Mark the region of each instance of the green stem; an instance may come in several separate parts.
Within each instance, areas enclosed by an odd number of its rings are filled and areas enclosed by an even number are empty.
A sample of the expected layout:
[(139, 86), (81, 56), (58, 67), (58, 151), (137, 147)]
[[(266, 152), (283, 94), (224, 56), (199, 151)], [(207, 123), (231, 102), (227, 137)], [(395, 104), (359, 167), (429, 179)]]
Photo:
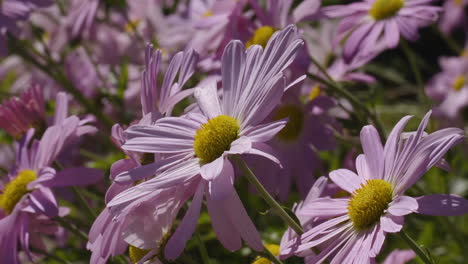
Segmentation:
[(413, 52), (410, 48), (407, 42), (407, 41), (402, 38), (400, 42), (402, 49), (410, 64), (411, 71), (412, 71), (416, 80), (417, 85), (419, 89), (418, 95), (421, 102), (422, 102), (427, 106), (429, 105), (429, 101), (428, 101), (426, 96), (425, 95), (423, 78), (416, 61), (416, 58)]
[(78, 199), (79, 203), (80, 203), (85, 207), (89, 214), (92, 218), (92, 219), (96, 219), (97, 215), (94, 211), (89, 205), (89, 204), (86, 200), (83, 195), (78, 188), (74, 187), (72, 187), (73, 192), (75, 193)]
[(272, 262), (276, 264), (283, 264), (283, 263), (279, 258), (274, 255), (265, 247), (263, 253), (264, 256), (266, 257)]
[(70, 223), (64, 220), (64, 218), (58, 217), (57, 217), (53, 219), (56, 221), (63, 227), (71, 232), (76, 235), (83, 240), (88, 241), (88, 239), (87, 234), (77, 228), (77, 227)]
[(47, 258), (57, 261), (64, 264), (70, 264), (72, 263), (67, 260), (63, 259), (55, 255), (49, 253), (43, 250), (36, 248), (32, 248), (32, 251), (39, 254), (43, 255)]
[(375, 114), (369, 110), (365, 104), (363, 103), (351, 93), (347, 90), (338, 82), (333, 79), (328, 73), (328, 72), (314, 57), (310, 56), (310, 59), (315, 66), (319, 69), (319, 71), (323, 73), (326, 78), (326, 80), (318, 76), (307, 73), (309, 78), (316, 80), (326, 85), (333, 90), (339, 95), (343, 97), (349, 101), (354, 107), (362, 111), (365, 115), (369, 117), (378, 130), (380, 135), (385, 139), (385, 135), (384, 130), (382, 125)]
[(425, 264), (433, 264), (433, 262), (431, 259), (415, 241), (403, 230), (398, 233), (401, 239), (402, 238), (409, 246), (419, 257)]
[(446, 43), (449, 48), (455, 53), (458, 55), (459, 55), (463, 52), (463, 48), (461, 48), (457, 42), (452, 38), (443, 32), (442, 32), (438, 26), (434, 25), (433, 24), (432, 28)]
[(198, 230), (197, 228), (195, 231), (195, 235), (202, 260), (203, 264), (210, 264), (210, 260), (207, 249), (206, 248), (204, 243)]
[(106, 128), (110, 130), (114, 122), (107, 116), (101, 111), (90, 101), (83, 95), (79, 89), (77, 89), (71, 81), (67, 79), (60, 66), (56, 65), (54, 61), (50, 58), (46, 58), (43, 56), (40, 57), (45, 60), (47, 64), (44, 64), (36, 59), (28, 50), (38, 53), (30, 44), (26, 49), (23, 44), (24, 41), (18, 40), (13, 35), (8, 35), (9, 46), (10, 50), (22, 58), (26, 61), (29, 62), (35, 66), (53, 79), (59, 84), (68, 92), (89, 112), (96, 116)]
[(302, 235), (304, 232), (302, 227), (282, 208), (268, 192), (260, 182), (244, 161), (240, 157), (239, 155), (231, 155), (232, 159), (241, 169), (244, 173), (248, 180), (255, 188), (260, 195), (271, 208), (274, 213), (276, 214), (290, 227), (299, 235)]

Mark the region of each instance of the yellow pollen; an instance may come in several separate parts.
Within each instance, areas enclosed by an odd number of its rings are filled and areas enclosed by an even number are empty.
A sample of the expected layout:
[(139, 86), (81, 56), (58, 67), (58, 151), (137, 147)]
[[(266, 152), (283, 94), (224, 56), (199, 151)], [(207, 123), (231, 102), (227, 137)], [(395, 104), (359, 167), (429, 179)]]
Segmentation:
[(196, 155), (200, 160), (202, 164), (210, 163), (219, 157), (226, 151), (230, 149), (231, 143), (239, 137), (240, 127), (238, 121), (232, 117), (224, 115), (220, 115), (209, 120), (198, 129), (194, 138), (194, 151)]
[(319, 85), (317, 83), (311, 90), (311, 91), (308, 98), (310, 99), (308, 100), (313, 100), (320, 95), (321, 90)]
[(369, 14), (376, 20), (382, 20), (393, 16), (397, 14), (399, 10), (403, 7), (404, 3), (404, 0), (376, 0), (369, 11)]
[(380, 218), (384, 213), (392, 199), (393, 193), (393, 187), (389, 182), (379, 179), (372, 179), (374, 180), (369, 180), (353, 193), (348, 205), (348, 214), (355, 228), (359, 230), (365, 229), (370, 227), (374, 224), (378, 222)]
[(136, 31), (137, 28), (141, 21), (140, 19), (134, 19), (136, 20), (129, 21), (125, 26), (125, 30), (128, 34), (129, 33)]
[(202, 17), (209, 17), (214, 15), (214, 13), (210, 10), (208, 10), (204, 13), (203, 13)]
[[(265, 246), (274, 256), (278, 256), (280, 252), (280, 246), (276, 244), (265, 244)], [(269, 259), (261, 257), (260, 259), (260, 257), (256, 259), (252, 264), (270, 264), (272, 263)]]
[(253, 45), (259, 45), (265, 48), (269, 40), (276, 30), (272, 27), (268, 26), (264, 26), (259, 28), (254, 32), (254, 33), (250, 40), (248, 40), (246, 44), (246, 48), (248, 48)]
[(30, 170), (22, 170), (15, 178), (6, 185), (4, 190), (2, 194), (0, 194), (0, 206), (7, 214), (11, 214), (11, 213), (16, 205), (24, 195), (30, 192), (27, 188), (27, 185), (31, 182), (37, 179), (37, 175), (36, 171)]
[(290, 104), (291, 105), (285, 105), (279, 108), (274, 114), (273, 119), (276, 120), (285, 119), (283, 118), (289, 117), (289, 120), (285, 127), (277, 134), (278, 138), (283, 141), (292, 141), (298, 138), (302, 131), (304, 119), (304, 114), (302, 110), (299, 106)]
[(454, 80), (452, 84), (452, 88), (453, 90), (458, 92), (464, 86), (466, 82), (466, 79), (464, 75), (461, 75), (457, 76), (455, 80)]
[(463, 3), (463, 0), (453, 0), (453, 3), (458, 6), (461, 7)]
[(130, 263), (138, 263), (150, 250), (141, 249), (130, 245), (129, 248), (129, 255), (132, 262)]

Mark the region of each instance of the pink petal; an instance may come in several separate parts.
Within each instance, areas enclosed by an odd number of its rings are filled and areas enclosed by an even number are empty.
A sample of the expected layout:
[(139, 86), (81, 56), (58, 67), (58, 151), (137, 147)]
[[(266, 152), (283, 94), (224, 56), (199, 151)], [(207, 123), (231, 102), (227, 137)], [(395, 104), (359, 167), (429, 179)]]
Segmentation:
[(339, 169), (334, 171), (330, 172), (330, 176), (331, 180), (335, 183), (342, 189), (350, 193), (350, 194), (361, 187), (362, 182), (363, 184), (363, 180), (362, 178), (351, 171), (346, 169)]
[(417, 211), (418, 207), (418, 203), (415, 198), (407, 196), (400, 196), (394, 200), (390, 205), (388, 209), (388, 212), (393, 215), (397, 216), (401, 216), (409, 214)]
[(435, 194), (433, 195), (429, 195), (416, 198), (419, 208), (417, 209), (417, 213), (429, 215), (440, 216), (456, 216), (461, 215), (468, 214), (468, 200), (464, 199), (464, 198), (454, 194)]
[(398, 232), (402, 229), (403, 225), (403, 217), (399, 216), (385, 215), (380, 218), (380, 224), (382, 228), (382, 230), (388, 233), (394, 233)]
[(198, 188), (187, 212), (176, 230), (169, 240), (166, 246), (164, 251), (165, 257), (169, 260), (173, 260), (177, 258), (182, 252), (185, 247), (186, 242), (189, 240), (195, 230), (199, 216), (201, 208), (204, 190), (204, 184), (199, 184)]
[(56, 174), (54, 178), (48, 181), (42, 183), (43, 186), (54, 187), (79, 186), (83, 186), (88, 185), (95, 184), (99, 182), (103, 179), (104, 175), (103, 171), (97, 169), (81, 167), (75, 168), (67, 168), (60, 171)]
[(384, 163), (383, 147), (378, 133), (375, 127), (369, 125), (364, 127), (361, 131), (360, 136), (361, 142), (364, 152), (366, 158), (366, 162), (370, 171), (372, 179), (381, 179), (383, 175), (383, 161)]

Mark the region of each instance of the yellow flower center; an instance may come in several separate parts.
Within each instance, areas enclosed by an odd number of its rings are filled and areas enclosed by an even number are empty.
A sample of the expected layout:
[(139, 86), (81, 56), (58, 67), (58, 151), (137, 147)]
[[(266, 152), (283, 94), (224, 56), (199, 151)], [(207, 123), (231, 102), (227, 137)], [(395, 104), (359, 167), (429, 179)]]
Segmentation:
[(231, 143), (239, 137), (240, 127), (238, 121), (232, 117), (224, 115), (220, 115), (209, 120), (204, 124), (196, 132), (194, 143), (194, 150), (196, 155), (203, 164), (209, 163), (215, 160), (219, 157), (226, 151), (230, 149)]
[(348, 205), (348, 214), (355, 228), (359, 230), (365, 229), (370, 227), (374, 224), (378, 222), (380, 218), (384, 213), (392, 199), (393, 193), (393, 187), (389, 182), (379, 179), (372, 179), (374, 180), (369, 180), (353, 193)]
[(30, 192), (27, 188), (27, 185), (31, 182), (37, 179), (37, 175), (36, 171), (30, 170), (22, 170), (15, 178), (6, 185), (4, 190), (0, 197), (0, 206), (7, 214), (11, 214), (15, 206), (20, 200), (24, 195)]
[(136, 30), (138, 26), (141, 22), (141, 20), (139, 19), (134, 19), (136, 20), (132, 20), (127, 23), (124, 28), (127, 33), (131, 33), (135, 31), (136, 31)]
[(275, 113), (273, 119), (276, 120), (285, 119), (283, 118), (289, 117), (289, 120), (285, 127), (276, 135), (280, 140), (287, 141), (292, 141), (298, 138), (301, 133), (303, 125), (304, 118), (304, 114), (299, 106), (290, 104), (292, 105), (285, 105), (279, 108)]
[(210, 10), (208, 10), (202, 14), (202, 17), (209, 17), (214, 15), (214, 13)]
[(369, 11), (369, 14), (376, 20), (382, 20), (393, 16), (397, 14), (399, 10), (403, 7), (404, 3), (404, 0), (376, 0)]
[[(276, 244), (265, 244), (265, 246), (274, 256), (278, 256), (280, 252), (280, 246)], [(259, 257), (251, 264), (270, 264), (272, 263), (269, 259), (265, 258), (261, 258)]]
[(150, 250), (141, 249), (130, 245), (129, 248), (129, 255), (132, 262), (130, 263), (138, 263)]
[(269, 40), (276, 30), (272, 27), (268, 26), (264, 26), (259, 28), (254, 32), (254, 33), (250, 40), (248, 40), (246, 44), (246, 48), (248, 48), (253, 45), (259, 45), (265, 48)]
[(452, 89), (457, 92), (465, 85), (466, 79), (464, 75), (458, 75), (454, 81), (453, 81), (452, 85)]
[(311, 93), (310, 91), (308, 98), (309, 100), (313, 100), (320, 95), (321, 90), (319, 85), (317, 84), (311, 89)]
[(453, 3), (458, 6), (461, 7), (463, 3), (463, 0), (453, 0)]

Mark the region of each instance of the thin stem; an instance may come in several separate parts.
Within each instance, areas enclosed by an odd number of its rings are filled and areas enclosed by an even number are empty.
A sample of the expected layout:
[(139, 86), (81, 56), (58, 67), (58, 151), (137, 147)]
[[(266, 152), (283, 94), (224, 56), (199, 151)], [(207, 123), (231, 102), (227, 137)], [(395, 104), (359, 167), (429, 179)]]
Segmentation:
[(402, 238), (409, 246), (420, 258), (425, 264), (433, 264), (433, 262), (431, 259), (415, 241), (403, 230), (398, 233), (401, 239)]
[(55, 255), (49, 253), (41, 249), (36, 248), (32, 248), (32, 251), (39, 254), (43, 255), (47, 258), (49, 258), (64, 264), (70, 264), (72, 263), (67, 260), (63, 259)]
[(418, 94), (420, 101), (424, 103), (426, 106), (429, 103), (425, 95), (423, 78), (416, 61), (416, 58), (413, 52), (410, 48), (407, 42), (402, 38), (400, 42), (402, 49), (410, 64), (411, 69), (415, 77), (419, 90)]
[[(107, 116), (103, 112), (99, 110), (97, 106), (95, 105), (82, 94), (80, 90), (76, 88), (72, 82), (68, 80), (62, 70), (51, 58), (47, 58), (43, 56), (36, 51), (33, 46), (29, 45), (26, 49), (23, 45), (23, 41), (17, 39), (9, 33), (8, 37), (10, 50), (22, 58), (26, 61), (31, 63), (53, 79), (58, 83), (68, 92), (89, 112), (96, 116), (106, 128), (110, 130), (114, 122)], [(39, 56), (46, 61), (45, 64), (37, 60), (29, 51), (35, 52), (35, 54)]]
[(276, 214), (290, 227), (299, 235), (302, 235), (304, 232), (302, 227), (282, 208), (268, 192), (260, 182), (244, 161), (240, 157), (239, 155), (232, 155), (232, 160), (241, 168), (248, 180), (255, 188), (260, 195), (271, 208), (274, 213)]
[(318, 76), (307, 73), (308, 78), (318, 81), (327, 86), (337, 93), (340, 97), (341, 96), (346, 99), (357, 109), (363, 112), (367, 116), (369, 117), (372, 122), (375, 126), (381, 136), (385, 139), (385, 132), (382, 125), (375, 114), (370, 111), (365, 104), (364, 104), (352, 94), (347, 90), (343, 88), (341, 84), (332, 80), (326, 80)]
[(309, 57), (312, 62), (324, 76), (325, 76), (326, 80), (321, 77), (307, 73), (308, 77), (316, 80), (326, 85), (335, 91), (339, 95), (343, 97), (349, 101), (354, 107), (361, 110), (365, 115), (369, 117), (376, 127), (380, 135), (385, 138), (384, 130), (382, 125), (374, 113), (369, 110), (365, 104), (364, 104), (351, 93), (347, 90), (338, 82), (334, 80), (332, 76), (330, 76), (327, 70), (312, 56)]
[(459, 55), (463, 52), (463, 48), (461, 48), (457, 42), (452, 38), (445, 33), (441, 31), (439, 27), (435, 25), (433, 25), (432, 28), (446, 43), (449, 48), (458, 55)]
[(206, 248), (204, 243), (198, 230), (197, 228), (195, 231), (195, 236), (197, 241), (197, 245), (199, 249), (203, 264), (210, 264), (210, 260), (207, 249)]
[(57, 217), (53, 219), (58, 222), (61, 226), (73, 233), (82, 239), (86, 241), (88, 241), (88, 239), (87, 234), (80, 230), (74, 225), (64, 220), (64, 219), (60, 217)]
[(96, 219), (97, 215), (94, 211), (89, 205), (88, 201), (86, 201), (86, 200), (81, 192), (78, 188), (74, 187), (72, 187), (73, 192), (75, 193), (78, 198), (78, 200), (86, 209), (90, 215), (94, 219)]
[(276, 264), (283, 264), (283, 263), (279, 258), (274, 255), (265, 247), (264, 246), (263, 255), (266, 257), (271, 261)]

